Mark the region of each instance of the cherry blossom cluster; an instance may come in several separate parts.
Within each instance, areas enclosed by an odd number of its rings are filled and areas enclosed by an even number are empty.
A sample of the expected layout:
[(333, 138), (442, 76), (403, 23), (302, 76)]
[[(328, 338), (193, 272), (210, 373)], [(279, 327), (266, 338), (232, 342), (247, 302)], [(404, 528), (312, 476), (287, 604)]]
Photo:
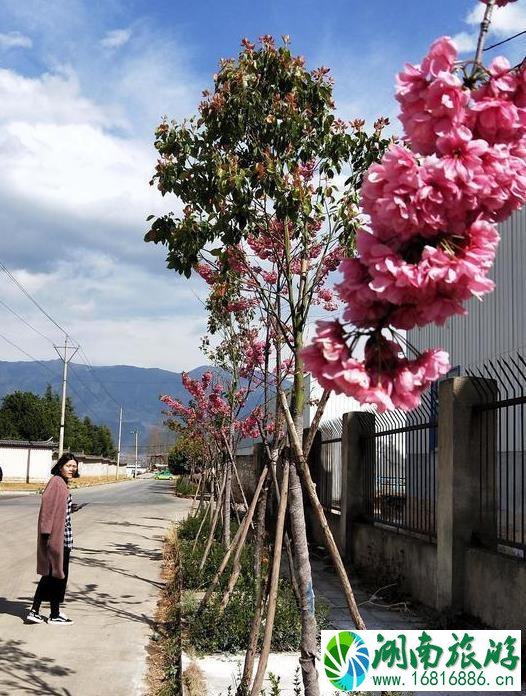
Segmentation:
[[(486, 72), (477, 67), (475, 83), (460, 79), (455, 44), (446, 37), (436, 40), (420, 65), (407, 65), (398, 77), (397, 98), (400, 104), (405, 143), (391, 145), (379, 163), (370, 166), (363, 183), (361, 204), (370, 221), (357, 232), (357, 257), (342, 261), (343, 280), (335, 289), (346, 306), (342, 320), (354, 328), (347, 333), (339, 322), (320, 322), (314, 343), (304, 351), (306, 365), (324, 386), (352, 396), (364, 403), (375, 403), (380, 411), (393, 408), (412, 409), (419, 405), (421, 392), (448, 369), (447, 355), (441, 350), (427, 351), (413, 360), (406, 358), (398, 342), (386, 338), (388, 327), (405, 330), (431, 323), (442, 324), (454, 314), (466, 314), (465, 303), (473, 297), (480, 298), (495, 288), (488, 276), (500, 241), (496, 226), (526, 201), (526, 71), (523, 66), (513, 70), (505, 58), (496, 58)], [(363, 361), (350, 357), (350, 347), (356, 346), (356, 336), (367, 336)]]

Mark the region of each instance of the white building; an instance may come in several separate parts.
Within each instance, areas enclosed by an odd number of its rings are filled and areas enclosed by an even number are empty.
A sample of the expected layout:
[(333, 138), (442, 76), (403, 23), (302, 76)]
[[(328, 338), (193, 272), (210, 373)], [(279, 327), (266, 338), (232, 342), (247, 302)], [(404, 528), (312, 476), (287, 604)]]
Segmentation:
[(4, 481), (23, 482), (30, 483), (48, 481), (54, 462), (52, 456), (57, 444), (50, 441), (41, 441), (35, 442), (7, 440), (0, 440), (0, 465), (2, 469)]

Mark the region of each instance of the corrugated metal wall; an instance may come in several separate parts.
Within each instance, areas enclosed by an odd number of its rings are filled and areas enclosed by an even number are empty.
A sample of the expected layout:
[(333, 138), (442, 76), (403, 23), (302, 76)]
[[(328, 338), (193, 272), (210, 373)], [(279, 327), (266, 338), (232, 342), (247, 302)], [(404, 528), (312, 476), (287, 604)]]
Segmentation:
[(496, 281), (496, 290), (481, 302), (476, 299), (470, 301), (467, 306), (469, 314), (464, 317), (453, 317), (442, 327), (433, 325), (408, 332), (408, 340), (419, 350), (436, 347), (442, 347), (450, 353), (451, 365), (465, 367), (518, 349), (526, 346), (526, 209), (523, 209), (499, 226), (501, 240), (495, 264), (490, 275)]

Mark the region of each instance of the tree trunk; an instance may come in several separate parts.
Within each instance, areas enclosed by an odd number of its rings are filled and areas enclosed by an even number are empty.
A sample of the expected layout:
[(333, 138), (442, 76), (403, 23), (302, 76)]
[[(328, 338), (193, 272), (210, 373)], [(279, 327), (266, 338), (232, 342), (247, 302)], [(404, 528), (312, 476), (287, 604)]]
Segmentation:
[(302, 488), (295, 464), (290, 466), (289, 497), (289, 516), (294, 553), (296, 576), (299, 587), (301, 603), (301, 625), (300, 660), (305, 696), (319, 696), (318, 678), (315, 661), (317, 650), (317, 627), (315, 615), (315, 602), (304, 512)]
[[(318, 674), (316, 668), (317, 640), (317, 626), (315, 614), (315, 599), (308, 545), (301, 479), (298, 474), (296, 462), (292, 462), (290, 469), (289, 494), (289, 517), (294, 554), (296, 577), (298, 583), (300, 595), (301, 625), (300, 660), (305, 696), (319, 696)], [(301, 444), (303, 437), (304, 413), (305, 402), (303, 364), (300, 356), (303, 338), (301, 332), (297, 331), (295, 337), (295, 366), (292, 396), (292, 416), (294, 420), (293, 427)], [(293, 437), (289, 432), (289, 440)]]
[(193, 498), (190, 511), (189, 516), (193, 516), (194, 512), (195, 513), (194, 509), (201, 486), (203, 479), (202, 474), (199, 478), (198, 483), (195, 494)]
[(283, 473), (280, 506), (279, 504), (276, 526), (275, 537), (267, 613), (262, 648), (255, 679), (250, 692), (251, 696), (259, 696), (262, 686), (269, 657), (276, 608), (279, 583), (280, 567), (282, 551), (284, 526), (288, 499), (289, 479), (289, 463), (285, 462)]
[[(299, 589), (295, 573), (291, 544), (289, 535), (287, 531), (284, 532), (284, 542), (288, 563), (290, 579), (291, 584), (297, 602), (298, 608), (301, 606), (301, 601)], [(280, 498), (279, 485), (277, 480), (275, 459), (273, 459), (271, 463), (272, 478), (273, 478), (275, 494), (279, 505)], [(277, 450), (275, 453), (277, 458)]]

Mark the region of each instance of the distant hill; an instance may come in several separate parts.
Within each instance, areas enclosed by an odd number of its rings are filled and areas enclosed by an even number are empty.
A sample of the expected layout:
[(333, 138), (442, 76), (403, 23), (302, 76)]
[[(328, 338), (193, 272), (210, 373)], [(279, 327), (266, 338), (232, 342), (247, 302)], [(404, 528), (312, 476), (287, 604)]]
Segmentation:
[[(88, 416), (96, 423), (109, 425), (117, 444), (119, 408), (101, 386), (101, 382), (118, 403), (122, 403), (124, 411), (122, 436), (123, 450), (130, 449), (133, 437), (129, 432), (137, 426), (142, 442), (147, 437), (149, 428), (163, 422), (163, 406), (159, 401), (159, 395), (167, 394), (186, 403), (188, 395), (182, 384), (181, 373), (155, 368), (143, 368), (123, 365), (109, 366), (94, 366), (90, 369), (87, 365), (70, 363), (68, 375), (68, 393), (79, 416)], [(35, 362), (12, 362), (0, 361), (0, 398), (16, 390), (29, 391), (43, 395), (48, 384), (60, 394), (62, 383), (62, 362), (58, 359), (41, 363)], [(196, 379), (211, 367), (199, 366), (188, 373)], [(255, 393), (248, 407), (253, 408), (260, 399)]]

